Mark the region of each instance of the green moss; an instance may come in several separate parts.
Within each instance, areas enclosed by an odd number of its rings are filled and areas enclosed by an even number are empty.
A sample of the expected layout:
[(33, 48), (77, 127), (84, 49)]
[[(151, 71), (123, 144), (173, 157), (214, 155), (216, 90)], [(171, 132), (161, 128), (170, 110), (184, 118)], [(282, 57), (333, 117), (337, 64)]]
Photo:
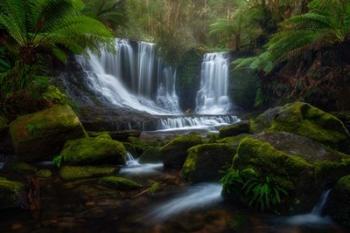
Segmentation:
[(62, 179), (65, 180), (71, 180), (82, 179), (98, 177), (112, 175), (118, 170), (114, 167), (102, 166), (97, 167), (95, 166), (65, 166), (60, 169), (59, 173)]
[(21, 182), (13, 181), (7, 179), (3, 177), (0, 177), (0, 209), (19, 207), (19, 206), (21, 202), (24, 197), (24, 186)]
[(348, 159), (342, 159), (335, 161), (322, 161), (315, 163), (315, 175), (318, 182), (327, 183), (336, 183), (339, 178), (348, 174), (350, 174), (350, 158), (346, 158)]
[(253, 166), (259, 171), (265, 174), (273, 172), (275, 174), (283, 175), (294, 174), (307, 170), (312, 169), (312, 165), (307, 162), (303, 159), (297, 156), (291, 156), (283, 152), (276, 149), (268, 143), (255, 139), (250, 138), (246, 138), (241, 141), (237, 153), (235, 157), (234, 165), (239, 168), (243, 168), (247, 166)]
[(52, 159), (53, 155), (58, 153), (66, 140), (73, 139), (85, 136), (84, 130), (78, 118), (72, 109), (67, 105), (57, 105), (48, 109), (19, 117), (10, 124), (10, 132), (13, 144), (17, 155), (19, 155), (19, 159), (26, 161), (33, 161), (39, 159)]
[(337, 182), (337, 186), (343, 190), (346, 190), (349, 194), (350, 192), (350, 175), (346, 176), (345, 176), (338, 180), (340, 181)]
[(161, 162), (163, 159), (163, 157), (159, 147), (152, 147), (148, 149), (140, 156), (139, 161), (142, 163), (150, 163)]
[(40, 170), (36, 172), (36, 175), (39, 177), (44, 178), (48, 178), (52, 176), (52, 172), (48, 169), (40, 169)]
[(337, 149), (345, 151), (349, 150), (348, 145), (350, 135), (348, 131), (340, 120), (334, 116), (308, 104), (300, 102), (296, 102), (284, 106), (269, 110), (257, 117), (252, 124), (252, 129), (256, 131), (268, 130), (273, 131), (284, 131), (293, 133), (307, 137)]
[(104, 177), (100, 179), (100, 183), (103, 185), (113, 188), (123, 190), (129, 190), (138, 189), (142, 187), (143, 186), (134, 181), (123, 177), (113, 176), (107, 176), (109, 177)]
[(251, 137), (251, 135), (247, 134), (240, 134), (240, 135), (229, 137), (224, 138), (216, 141), (219, 143), (225, 143), (229, 144), (233, 146), (237, 146), (237, 148), (239, 144), (244, 138), (249, 137)]
[(99, 136), (94, 138), (84, 138), (75, 140), (71, 140), (66, 143), (60, 155), (63, 160), (63, 164), (77, 165), (111, 163), (117, 163), (121, 164), (124, 163), (124, 158), (126, 154), (126, 150), (123, 144), (117, 141), (113, 140), (103, 134)]
[(236, 150), (229, 144), (217, 143), (212, 144), (206, 144), (198, 145), (193, 147), (188, 150), (188, 155), (182, 169), (182, 174), (185, 179), (194, 182), (215, 180), (220, 178), (220, 172), (231, 166), (232, 158)]
[(236, 136), (240, 134), (245, 134), (250, 132), (250, 127), (249, 122), (241, 122), (228, 126), (226, 126), (222, 128), (219, 130), (219, 134), (220, 138), (230, 137), (232, 136)]
[(42, 98), (45, 100), (49, 101), (51, 103), (65, 105), (65, 104), (69, 104), (69, 101), (66, 95), (61, 92), (58, 88), (52, 85), (50, 85), (46, 88), (48, 89), (42, 94)]
[(165, 167), (174, 168), (181, 168), (186, 159), (188, 149), (194, 146), (202, 143), (203, 141), (201, 136), (197, 134), (190, 134), (188, 135), (178, 136), (167, 144), (161, 148), (161, 152), (164, 158), (164, 163)]

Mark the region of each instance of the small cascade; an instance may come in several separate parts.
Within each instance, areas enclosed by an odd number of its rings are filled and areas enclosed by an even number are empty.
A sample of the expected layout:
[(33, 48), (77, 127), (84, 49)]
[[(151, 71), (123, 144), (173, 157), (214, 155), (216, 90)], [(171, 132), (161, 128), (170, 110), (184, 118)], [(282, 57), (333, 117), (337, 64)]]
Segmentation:
[(141, 163), (136, 159), (133, 156), (130, 152), (127, 152), (126, 159), (126, 165), (120, 169), (120, 174), (129, 175), (140, 175), (155, 174), (159, 172), (163, 167), (163, 163)]
[(150, 213), (148, 217), (149, 217), (155, 220), (164, 220), (171, 216), (179, 214), (184, 211), (193, 210), (200, 208), (207, 207), (210, 205), (216, 204), (222, 201), (222, 197), (221, 195), (222, 189), (222, 185), (213, 183), (204, 183), (206, 184), (201, 184), (188, 188), (185, 192), (178, 196), (156, 207), (155, 210)]
[(160, 120), (160, 131), (180, 130), (199, 129), (204, 129), (214, 131), (218, 130), (217, 129), (217, 127), (235, 123), (239, 122), (239, 118), (235, 116), (227, 115), (220, 116), (220, 115), (216, 116), (212, 116), (208, 115), (209, 116), (188, 116), (170, 117), (164, 118)]
[(196, 112), (199, 114), (227, 114), (231, 109), (232, 105), (230, 99), (228, 95), (229, 73), (229, 62), (230, 64), (229, 54), (225, 53), (209, 53), (204, 55), (201, 70), (201, 84), (200, 89), (197, 93), (196, 104)]
[(296, 225), (327, 225), (332, 223), (331, 219), (327, 216), (323, 216), (323, 211), (327, 203), (331, 190), (326, 190), (328, 191), (323, 192), (318, 202), (314, 207), (310, 213), (301, 215), (298, 215), (287, 218), (286, 222), (287, 224)]

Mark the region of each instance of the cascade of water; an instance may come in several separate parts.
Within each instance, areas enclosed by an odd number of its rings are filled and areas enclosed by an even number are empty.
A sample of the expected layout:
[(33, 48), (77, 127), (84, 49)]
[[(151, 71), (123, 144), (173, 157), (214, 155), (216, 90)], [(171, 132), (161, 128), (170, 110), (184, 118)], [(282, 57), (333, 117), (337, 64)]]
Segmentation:
[(121, 167), (120, 174), (131, 175), (138, 175), (142, 174), (142, 175), (158, 173), (163, 167), (163, 163), (159, 162), (160, 163), (141, 163), (136, 159), (133, 156), (130, 152), (127, 152), (126, 159), (126, 166), (122, 168)]
[(332, 222), (330, 218), (322, 215), (326, 204), (327, 204), (328, 199), (331, 192), (331, 190), (326, 190), (328, 191), (323, 192), (318, 202), (314, 207), (310, 213), (306, 214), (299, 215), (293, 216), (288, 218), (286, 222), (289, 224), (296, 225), (324, 225), (331, 224)]
[(230, 99), (228, 96), (229, 62), (230, 60), (228, 53), (209, 53), (205, 55), (202, 63), (201, 74), (201, 85), (200, 89), (197, 93), (196, 104), (196, 112), (200, 114), (227, 114), (231, 108), (231, 104)]
[(88, 57), (79, 56), (77, 59), (82, 66), (87, 75), (88, 83), (91, 88), (108, 103), (122, 107), (127, 107), (157, 115), (180, 113), (177, 95), (175, 89), (176, 75), (176, 71), (172, 68), (163, 64), (160, 58), (156, 59), (156, 52), (154, 44), (145, 42), (138, 42), (138, 46), (135, 50), (128, 40), (122, 40), (116, 39), (115, 44), (117, 53), (111, 52), (102, 47), (99, 54), (95, 54), (90, 51)]
[(206, 184), (201, 184), (188, 188), (185, 192), (178, 196), (156, 207), (155, 210), (150, 213), (149, 217), (158, 220), (163, 220), (173, 215), (175, 215), (187, 210), (193, 210), (198, 208), (207, 207), (205, 206), (216, 204), (222, 200), (221, 194), (222, 190), (222, 185), (213, 183)]
[(160, 121), (160, 130), (164, 131), (173, 130), (175, 129), (178, 130), (199, 129), (203, 129), (216, 130), (218, 126), (222, 126), (235, 123), (239, 121), (239, 118), (235, 116), (225, 115), (221, 116), (188, 116), (172, 117), (162, 118)]

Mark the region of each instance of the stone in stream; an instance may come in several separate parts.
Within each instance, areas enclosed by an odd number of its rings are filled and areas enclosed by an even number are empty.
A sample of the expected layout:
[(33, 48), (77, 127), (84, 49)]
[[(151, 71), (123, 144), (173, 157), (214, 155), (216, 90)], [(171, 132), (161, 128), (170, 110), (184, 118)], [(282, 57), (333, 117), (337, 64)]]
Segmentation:
[(0, 209), (3, 209), (20, 207), (24, 200), (25, 196), (25, 187), (23, 183), (16, 181), (8, 180), (7, 178), (1, 177), (0, 178)]
[(55, 154), (59, 153), (64, 144), (67, 140), (73, 139), (85, 136), (84, 130), (78, 118), (70, 106), (66, 105), (57, 105), (48, 109), (31, 114), (20, 116), (10, 124), (10, 132), (15, 151), (19, 159), (23, 161), (51, 160)]
[(235, 124), (227, 126), (220, 128), (219, 133), (219, 137), (222, 138), (230, 137), (235, 136), (242, 134), (248, 134), (250, 131), (250, 126), (249, 121), (242, 121)]
[(73, 180), (84, 179), (100, 177), (112, 175), (116, 173), (118, 169), (116, 167), (108, 166), (64, 166), (59, 170), (60, 177), (64, 180), (68, 181)]
[(179, 136), (172, 140), (161, 148), (161, 152), (163, 156), (164, 160), (164, 167), (166, 168), (177, 169), (182, 168), (187, 156), (187, 150), (192, 147), (196, 145), (201, 144), (203, 141), (201, 136), (193, 133), (188, 135)]
[(113, 188), (120, 190), (131, 190), (138, 189), (142, 187), (142, 185), (134, 181), (123, 177), (113, 176), (107, 176), (109, 177), (104, 177), (99, 179), (100, 184), (101, 184), (108, 187)]
[(61, 160), (62, 163), (68, 165), (85, 165), (108, 164), (124, 164), (126, 154), (126, 150), (123, 144), (117, 141), (111, 139), (111, 137), (107, 134), (101, 134), (100, 136), (93, 138), (84, 138), (72, 140), (66, 142), (63, 149), (60, 154)]
[(193, 147), (188, 150), (188, 155), (182, 169), (182, 175), (187, 181), (196, 182), (216, 181), (220, 179), (222, 172), (232, 165), (232, 158), (236, 151), (230, 144), (216, 143), (212, 144), (206, 144), (198, 145)]

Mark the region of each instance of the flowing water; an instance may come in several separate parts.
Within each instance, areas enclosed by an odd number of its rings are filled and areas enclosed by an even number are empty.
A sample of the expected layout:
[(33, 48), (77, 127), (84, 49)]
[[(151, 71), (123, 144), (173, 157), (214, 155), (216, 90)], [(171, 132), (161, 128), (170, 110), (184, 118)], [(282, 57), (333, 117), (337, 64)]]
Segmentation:
[(286, 221), (287, 224), (296, 225), (317, 225), (315, 226), (323, 225), (327, 225), (332, 224), (332, 222), (330, 218), (326, 216), (323, 215), (323, 211), (326, 204), (329, 196), (331, 192), (331, 190), (326, 190), (328, 191), (323, 192), (318, 202), (314, 207), (310, 213), (306, 214), (298, 215), (287, 218)]
[(127, 154), (126, 161), (126, 166), (122, 167), (120, 171), (120, 174), (125, 175), (145, 175), (156, 174), (160, 172), (163, 168), (163, 163), (159, 162), (160, 163), (141, 163), (136, 159), (134, 158), (132, 154), (128, 152)]
[(230, 110), (232, 106), (230, 99), (228, 95), (229, 79), (229, 65), (230, 61), (228, 53), (209, 53), (205, 55), (202, 63), (201, 74), (201, 85), (200, 89), (197, 94), (196, 105), (196, 112), (200, 114), (227, 114)]
[(184, 192), (177, 196), (155, 207), (146, 217), (150, 218), (154, 220), (164, 220), (174, 215), (176, 215), (186, 211), (190, 211), (206, 207), (217, 204), (223, 200), (221, 195), (222, 189), (222, 185), (214, 183), (206, 183), (204, 184), (199, 184), (188, 188)]

